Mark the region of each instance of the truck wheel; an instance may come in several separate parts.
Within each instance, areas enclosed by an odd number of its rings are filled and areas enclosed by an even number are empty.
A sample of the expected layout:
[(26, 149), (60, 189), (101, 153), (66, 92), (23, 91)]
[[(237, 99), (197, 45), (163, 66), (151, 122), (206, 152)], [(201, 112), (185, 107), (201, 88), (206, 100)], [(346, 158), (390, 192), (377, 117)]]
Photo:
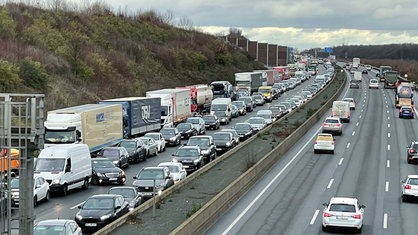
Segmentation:
[(83, 182), (82, 189), (84, 190), (88, 189), (89, 184), (88, 179), (87, 177), (85, 180), (84, 178), (84, 184)]
[(62, 191), (62, 195), (65, 196), (68, 194), (68, 186), (65, 184), (63, 187)]
[(99, 183), (98, 179), (96, 178), (92, 178), (92, 184), (94, 185), (98, 185)]

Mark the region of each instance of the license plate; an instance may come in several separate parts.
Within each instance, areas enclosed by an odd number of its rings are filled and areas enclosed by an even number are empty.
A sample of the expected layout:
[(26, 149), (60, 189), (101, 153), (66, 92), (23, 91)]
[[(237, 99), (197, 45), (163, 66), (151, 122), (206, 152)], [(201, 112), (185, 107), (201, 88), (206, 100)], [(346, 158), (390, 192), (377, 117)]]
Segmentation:
[(116, 181), (118, 179), (116, 178), (110, 178), (110, 181)]
[(146, 196), (151, 195), (152, 195), (152, 193), (146, 192), (144, 192), (143, 195), (148, 195)]
[(189, 166), (187, 165), (183, 165), (184, 168), (189, 168)]
[(221, 151), (223, 149), (219, 148), (216, 148), (217, 151)]
[(95, 223), (86, 223), (85, 226), (88, 227), (95, 227), (98, 225)]
[(335, 218), (342, 220), (348, 220), (348, 217), (344, 216), (338, 216)]

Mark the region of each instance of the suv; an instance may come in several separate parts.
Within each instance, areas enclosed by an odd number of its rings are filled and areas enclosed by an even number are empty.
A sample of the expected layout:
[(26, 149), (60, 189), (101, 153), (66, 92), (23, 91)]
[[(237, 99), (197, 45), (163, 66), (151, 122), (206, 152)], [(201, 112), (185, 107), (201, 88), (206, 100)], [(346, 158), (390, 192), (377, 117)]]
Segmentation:
[[(143, 167), (133, 178), (135, 179), (132, 186), (137, 187), (138, 191), (142, 193), (144, 198), (149, 198), (153, 197), (155, 191), (155, 195), (160, 195), (163, 191), (174, 185), (174, 181), (171, 175), (168, 167)], [(156, 187), (154, 191), (154, 189), (154, 182)]]
[(200, 147), (198, 146), (180, 146), (182, 147), (178, 148), (176, 152), (171, 155), (175, 158), (173, 158), (172, 162), (178, 162), (182, 163), (184, 168), (189, 172), (197, 170), (201, 168), (204, 164), (203, 156), (202, 156)]
[(327, 117), (324, 121), (322, 125), (322, 133), (335, 133), (339, 135), (341, 135), (343, 130), (343, 126), (341, 121), (339, 117)]
[(189, 146), (199, 146), (201, 152), (200, 152), (203, 157), (205, 163), (207, 163), (216, 158), (216, 149), (212, 136), (204, 135), (202, 136), (194, 136), (190, 138), (189, 139), (186, 145)]
[(323, 203), (324, 208), (322, 216), (322, 230), (326, 231), (328, 227), (339, 227), (354, 228), (361, 233), (363, 225), (364, 210), (365, 206), (359, 204), (357, 198), (337, 197), (332, 197), (329, 203)]
[(205, 122), (201, 117), (190, 117), (185, 121), (188, 123), (192, 123), (195, 128), (196, 129), (198, 133), (197, 133), (198, 135), (206, 133)]
[(146, 149), (142, 141), (141, 141), (137, 139), (124, 139), (126, 140), (122, 140), (118, 145), (118, 146), (123, 147), (127, 150), (129, 155), (128, 158), (129, 162), (132, 163), (138, 163), (140, 160), (145, 161), (146, 159)]
[(418, 161), (418, 141), (414, 141), (410, 143), (410, 144), (407, 148), (407, 160), (408, 164), (411, 164), (414, 160), (417, 161)]
[(401, 196), (402, 202), (407, 202), (405, 201), (409, 198), (418, 198), (418, 175), (407, 175), (406, 179), (402, 180), (401, 182), (402, 186), (401, 190)]
[(219, 152), (224, 152), (229, 150), (236, 146), (236, 144), (233, 137), (233, 134), (228, 132), (215, 132), (212, 136), (216, 147), (216, 151)]

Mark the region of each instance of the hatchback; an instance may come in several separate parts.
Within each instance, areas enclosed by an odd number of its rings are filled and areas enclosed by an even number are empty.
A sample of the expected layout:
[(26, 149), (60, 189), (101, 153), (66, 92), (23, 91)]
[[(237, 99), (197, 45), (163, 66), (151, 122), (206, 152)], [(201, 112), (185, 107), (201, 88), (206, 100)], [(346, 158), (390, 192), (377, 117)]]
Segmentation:
[(324, 133), (320, 133), (317, 137), (314, 144), (314, 153), (317, 153), (321, 151), (324, 151), (331, 152), (333, 155), (335, 146), (334, 145), (334, 138), (332, 134)]
[(220, 128), (220, 122), (217, 116), (215, 115), (206, 115), (201, 118), (205, 121), (205, 126), (207, 129), (211, 129), (215, 130)]
[(322, 132), (325, 133), (335, 133), (339, 135), (341, 135), (343, 130), (343, 126), (341, 121), (339, 117), (327, 117), (324, 121), (322, 125)]
[(64, 219), (52, 219), (48, 220), (43, 220), (36, 223), (33, 229), (33, 234), (36, 235), (55, 234), (76, 235), (82, 235), (82, 233), (81, 229), (78, 225), (74, 220)]
[(412, 141), (408, 147), (407, 148), (407, 160), (408, 164), (411, 164), (414, 160), (417, 161), (418, 159), (418, 141)]
[(365, 206), (358, 203), (358, 199), (354, 198), (342, 197), (332, 197), (329, 203), (324, 203), (323, 205), (324, 207), (322, 217), (322, 230), (325, 231), (330, 227), (351, 228), (355, 229), (361, 233), (363, 225), (363, 220), (364, 210)]
[(402, 106), (399, 111), (399, 118), (414, 118), (414, 111), (411, 106)]
[(369, 84), (369, 89), (373, 88), (378, 89), (379, 87), (379, 81), (376, 79), (370, 79)]
[(401, 197), (403, 202), (405, 202), (410, 198), (418, 198), (418, 175), (408, 175), (405, 179), (401, 181)]

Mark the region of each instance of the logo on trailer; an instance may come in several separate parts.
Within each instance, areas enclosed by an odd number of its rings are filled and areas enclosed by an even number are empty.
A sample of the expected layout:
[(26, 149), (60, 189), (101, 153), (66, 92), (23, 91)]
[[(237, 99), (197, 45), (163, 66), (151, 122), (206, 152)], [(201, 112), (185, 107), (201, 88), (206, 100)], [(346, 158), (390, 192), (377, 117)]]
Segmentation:
[(100, 122), (104, 122), (105, 120), (105, 114), (103, 113), (98, 113), (100, 114), (96, 114), (96, 123)]
[(149, 104), (148, 106), (142, 106), (141, 109), (142, 110), (141, 115), (143, 120), (149, 120), (151, 115), (150, 108)]

